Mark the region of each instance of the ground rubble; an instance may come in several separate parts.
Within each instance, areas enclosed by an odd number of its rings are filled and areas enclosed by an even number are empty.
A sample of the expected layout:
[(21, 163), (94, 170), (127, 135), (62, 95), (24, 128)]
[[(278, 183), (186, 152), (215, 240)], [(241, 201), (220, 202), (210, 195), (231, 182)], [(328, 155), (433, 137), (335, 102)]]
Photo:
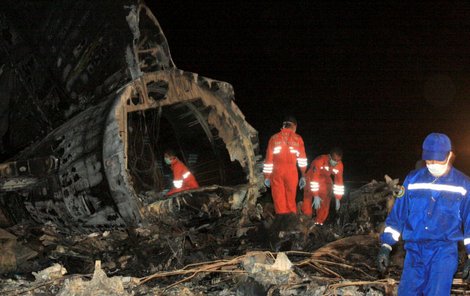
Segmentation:
[[(364, 194), (352, 194), (337, 214), (333, 214), (324, 226), (315, 225), (311, 218), (291, 215), (278, 217), (274, 215), (271, 203), (261, 201), (258, 207), (261, 214), (260, 218), (241, 224), (239, 213), (232, 211), (222, 212), (216, 216), (197, 215), (189, 225), (158, 223), (136, 229), (118, 229), (94, 232), (89, 234), (65, 234), (52, 223), (41, 225), (17, 225), (8, 229), (8, 233), (0, 237), (0, 242), (19, 249), (28, 248), (30, 256), (16, 257), (16, 269), (3, 269), (0, 281), (0, 295), (199, 295), (395, 295), (403, 262), (404, 251), (401, 246), (392, 253), (392, 263), (386, 274), (380, 274), (374, 265), (378, 249), (378, 232), (385, 217), (367, 218), (368, 212), (377, 213), (376, 209), (385, 209), (394, 191), (395, 184), (390, 178), (389, 182), (372, 182), (360, 188)], [(469, 287), (455, 276), (453, 294), (464, 294)], [(357, 224), (350, 215), (352, 211), (360, 208), (357, 203), (363, 203), (360, 218), (368, 223)], [(0, 258), (13, 258), (5, 251)], [(347, 216), (341, 215), (351, 208)], [(11, 265), (12, 260), (3, 260)]]

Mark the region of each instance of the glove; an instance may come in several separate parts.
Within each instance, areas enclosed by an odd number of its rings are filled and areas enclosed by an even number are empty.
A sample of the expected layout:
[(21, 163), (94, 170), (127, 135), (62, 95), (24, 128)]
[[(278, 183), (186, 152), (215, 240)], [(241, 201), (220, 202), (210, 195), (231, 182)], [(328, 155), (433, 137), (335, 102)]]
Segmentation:
[(377, 264), (378, 270), (382, 273), (384, 273), (389, 265), (390, 261), (389, 257), (390, 255), (391, 250), (387, 247), (386, 246), (382, 246), (379, 252), (377, 259)]
[(340, 200), (338, 199), (334, 200), (336, 201), (336, 210), (337, 212), (340, 208)]
[(305, 187), (306, 183), (306, 181), (304, 177), (301, 177), (299, 181), (299, 188), (302, 189)]
[(462, 279), (465, 280), (470, 281), (470, 258), (467, 259), (462, 272)]
[(269, 188), (271, 184), (270, 183), (270, 179), (265, 179), (264, 182), (265, 186)]
[(322, 201), (320, 197), (319, 196), (315, 196), (314, 199), (313, 206), (315, 210), (318, 210), (320, 207)]

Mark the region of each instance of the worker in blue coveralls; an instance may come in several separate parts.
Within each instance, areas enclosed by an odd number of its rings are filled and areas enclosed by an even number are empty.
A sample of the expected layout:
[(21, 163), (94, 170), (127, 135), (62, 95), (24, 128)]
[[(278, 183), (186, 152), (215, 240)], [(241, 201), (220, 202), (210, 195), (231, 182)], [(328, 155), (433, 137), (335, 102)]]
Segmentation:
[[(410, 172), (406, 178), (392, 210), (385, 221), (386, 226), (380, 238), (382, 244), (377, 260), (379, 271), (384, 272), (389, 264), (389, 255), (392, 249), (402, 234), (406, 253), (404, 266), (397, 295), (450, 295), (452, 281), (458, 265), (458, 241), (463, 240), (467, 253), (470, 254), (470, 179), (460, 171), (451, 166), (455, 158), (450, 140), (445, 134), (431, 133), (424, 139), (422, 157), (426, 163), (425, 167)], [(470, 264), (470, 259), (466, 260), (463, 275), (464, 279), (469, 278)]]

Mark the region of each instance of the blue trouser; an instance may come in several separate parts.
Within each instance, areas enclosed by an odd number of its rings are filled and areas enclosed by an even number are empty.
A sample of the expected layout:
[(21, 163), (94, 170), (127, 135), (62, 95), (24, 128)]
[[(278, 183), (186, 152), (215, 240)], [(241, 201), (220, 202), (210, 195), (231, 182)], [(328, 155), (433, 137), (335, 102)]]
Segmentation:
[(458, 247), (457, 242), (452, 242), (433, 241), (429, 242), (406, 242), (405, 245), (406, 254), (402, 276), (400, 282), (398, 293), (399, 296), (406, 295), (434, 295), (438, 296), (445, 295), (450, 295), (450, 293), (453, 277), (457, 269), (458, 261)]

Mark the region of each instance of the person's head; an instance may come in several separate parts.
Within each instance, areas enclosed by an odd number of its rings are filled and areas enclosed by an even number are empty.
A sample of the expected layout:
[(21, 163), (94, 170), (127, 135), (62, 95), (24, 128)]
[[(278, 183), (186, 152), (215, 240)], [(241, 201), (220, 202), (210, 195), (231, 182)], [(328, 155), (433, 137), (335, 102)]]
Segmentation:
[(329, 155), (330, 161), (330, 165), (334, 167), (335, 166), (342, 160), (343, 153), (342, 149), (338, 147), (335, 147), (330, 150)]
[(430, 133), (425, 139), (422, 146), (423, 150), (422, 154), (422, 158), (426, 163), (426, 165), (429, 171), (433, 176), (438, 177), (446, 174), (451, 168), (454, 157), (452, 150), (452, 145), (450, 140), (448, 136), (444, 134), (438, 133)]
[(164, 160), (166, 164), (170, 165), (173, 161), (173, 160), (177, 158), (176, 153), (171, 149), (166, 149), (164, 153)]
[(294, 131), (295, 133), (297, 126), (297, 121), (295, 117), (291, 116), (287, 116), (284, 120), (282, 124), (282, 128), (288, 128)]

